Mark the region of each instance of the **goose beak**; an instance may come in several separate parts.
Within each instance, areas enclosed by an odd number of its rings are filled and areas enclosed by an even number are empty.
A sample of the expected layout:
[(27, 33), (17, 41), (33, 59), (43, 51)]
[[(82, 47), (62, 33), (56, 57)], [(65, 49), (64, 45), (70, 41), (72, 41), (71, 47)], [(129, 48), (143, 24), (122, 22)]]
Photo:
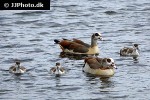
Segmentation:
[(113, 68), (117, 69), (116, 65), (115, 67), (114, 65)]
[(115, 64), (111, 64), (112, 67), (116, 69), (117, 69), (116, 65)]
[(98, 39), (102, 41), (104, 39), (102, 37), (98, 37), (100, 38)]

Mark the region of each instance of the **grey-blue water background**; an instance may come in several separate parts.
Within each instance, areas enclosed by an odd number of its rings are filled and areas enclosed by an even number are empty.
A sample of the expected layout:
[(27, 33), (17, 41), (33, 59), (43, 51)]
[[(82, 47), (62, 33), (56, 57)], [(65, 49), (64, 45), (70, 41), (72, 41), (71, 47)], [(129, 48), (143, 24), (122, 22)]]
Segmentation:
[[(0, 100), (57, 100), (63, 99), (66, 100), (113, 100), (111, 99), (120, 100), (150, 100), (150, 52), (150, 1), (148, 0), (51, 0), (51, 11), (0, 11), (0, 69), (1, 67), (0, 76)], [(82, 72), (83, 60), (73, 60), (66, 58), (60, 58), (59, 54), (61, 51), (58, 45), (54, 45), (53, 39), (70, 38), (68, 39), (76, 38), (81, 39), (90, 44), (90, 36), (95, 32), (101, 32), (105, 41), (99, 41), (98, 45), (101, 51), (99, 57), (112, 57), (116, 61), (117, 69), (114, 76), (107, 80), (101, 80), (98, 78), (88, 77)], [(138, 43), (140, 50), (140, 56), (138, 61), (134, 61), (131, 57), (120, 57), (118, 53), (121, 48), (125, 46), (132, 46), (133, 43)], [(14, 76), (7, 71), (14, 62), (14, 59), (21, 59), (22, 65), (29, 69), (36, 68), (19, 77)], [(49, 69), (55, 65), (55, 62), (60, 62), (68, 70), (67, 74), (59, 78), (49, 74)]]

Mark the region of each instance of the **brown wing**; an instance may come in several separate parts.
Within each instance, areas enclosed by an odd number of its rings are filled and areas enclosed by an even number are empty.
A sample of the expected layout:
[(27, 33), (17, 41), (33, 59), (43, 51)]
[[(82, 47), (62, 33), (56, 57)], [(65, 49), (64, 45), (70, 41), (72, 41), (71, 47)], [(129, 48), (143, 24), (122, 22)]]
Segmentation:
[(88, 48), (80, 44), (76, 43), (72, 43), (69, 47), (70, 50), (73, 50), (73, 52), (85, 53), (89, 51)]
[(102, 68), (103, 66), (103, 58), (98, 58), (97, 56), (96, 60), (98, 61), (100, 67)]
[(55, 66), (54, 68), (53, 66), (50, 70), (51, 72), (55, 72), (56, 70)]
[(89, 48), (91, 46), (89, 44), (85, 43), (82, 41), (74, 38), (73, 41), (74, 42), (85, 46)]
[(127, 52), (128, 50), (128, 48), (124, 47), (126, 48), (121, 49), (122, 52)]
[(103, 58), (98, 58), (97, 56), (96, 60), (100, 63), (102, 63)]
[(97, 64), (93, 64), (95, 63), (91, 64), (90, 63), (90, 68), (95, 69), (99, 69), (101, 67)]
[(133, 48), (129, 48), (125, 47), (124, 48), (120, 50), (120, 52), (125, 53), (132, 53), (133, 52)]
[(85, 64), (89, 59), (93, 59), (93, 57), (86, 57), (84, 60)]
[(95, 69), (100, 69), (98, 68), (102, 67), (98, 61), (94, 58), (90, 58), (92, 59), (88, 59), (87, 62), (90, 67), (90, 68)]
[(62, 67), (60, 68), (61, 72), (64, 72), (66, 70)]
[(128, 51), (128, 53), (132, 53), (133, 52), (133, 48), (129, 48)]
[(85, 53), (89, 51), (87, 47), (78, 43), (68, 40), (63, 40), (58, 43), (64, 48), (61, 49), (65, 50), (63, 49), (73, 50), (73, 52), (84, 53)]
[(73, 43), (70, 41), (66, 40), (62, 40), (62, 42), (61, 40), (59, 44), (65, 49), (69, 48), (69, 46)]
[(9, 69), (9, 71), (16, 71), (16, 67), (15, 66), (11, 66)]
[(27, 69), (25, 67), (21, 66), (20, 69), (25, 71)]

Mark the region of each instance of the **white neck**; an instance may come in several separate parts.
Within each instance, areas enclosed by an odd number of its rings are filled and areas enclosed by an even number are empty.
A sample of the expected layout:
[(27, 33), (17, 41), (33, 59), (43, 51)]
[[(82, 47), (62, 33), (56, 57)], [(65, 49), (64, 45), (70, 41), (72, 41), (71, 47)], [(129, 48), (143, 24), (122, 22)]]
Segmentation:
[(60, 67), (62, 66), (56, 66), (56, 70), (55, 74), (60, 74)]
[(97, 46), (97, 40), (96, 40), (92, 38), (91, 39), (91, 47)]
[(19, 73), (20, 73), (20, 70), (19, 65), (16, 65), (16, 72)]
[(133, 55), (138, 56), (139, 54), (138, 49), (136, 48), (134, 48)]

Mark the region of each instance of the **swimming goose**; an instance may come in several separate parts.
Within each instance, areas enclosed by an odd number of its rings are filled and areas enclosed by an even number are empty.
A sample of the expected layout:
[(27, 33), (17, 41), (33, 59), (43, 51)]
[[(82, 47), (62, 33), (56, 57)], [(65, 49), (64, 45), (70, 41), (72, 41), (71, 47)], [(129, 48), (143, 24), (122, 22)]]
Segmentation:
[(59, 64), (61, 63), (56, 63), (56, 66), (51, 68), (50, 71), (51, 73), (56, 75), (57, 76), (62, 75), (60, 74), (65, 74), (65, 69)]
[(134, 48), (125, 47), (120, 50), (120, 55), (123, 56), (139, 56), (139, 52), (137, 51), (139, 51), (138, 44), (134, 44), (133, 47)]
[(18, 75), (22, 74), (26, 72), (26, 68), (22, 66), (20, 66), (20, 62), (18, 61), (17, 60), (15, 65), (10, 67), (9, 70), (10, 73), (14, 73), (14, 74)]
[(116, 67), (113, 59), (111, 58), (104, 58), (92, 57), (88, 57), (86, 58), (85, 58), (84, 62), (83, 71), (91, 74), (100, 76), (109, 77), (113, 75), (114, 75), (114, 70)]
[(97, 40), (100, 40), (98, 39), (102, 40), (102, 37), (100, 33), (94, 33), (91, 37), (91, 45), (88, 44), (83, 42), (83, 41), (76, 39), (70, 40), (64, 39), (60, 41), (56, 39), (53, 41), (57, 44), (59, 44), (63, 52), (71, 53), (76, 54), (99, 54), (99, 49), (97, 44)]

